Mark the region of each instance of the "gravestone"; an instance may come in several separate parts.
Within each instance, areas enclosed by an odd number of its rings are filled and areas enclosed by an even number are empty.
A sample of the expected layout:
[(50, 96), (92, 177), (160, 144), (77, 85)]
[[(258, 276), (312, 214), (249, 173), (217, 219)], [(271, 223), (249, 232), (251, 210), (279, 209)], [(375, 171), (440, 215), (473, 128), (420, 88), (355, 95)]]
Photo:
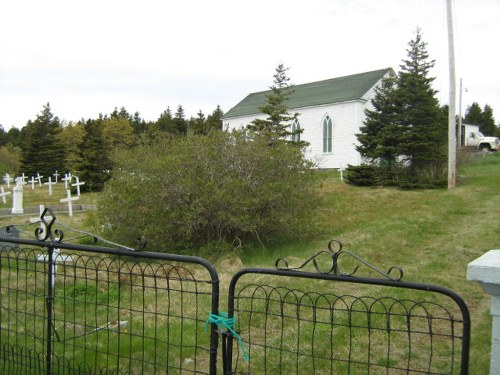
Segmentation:
[(6, 204), (6, 196), (11, 194), (11, 192), (6, 192), (4, 191), (4, 187), (2, 187), (4, 186), (0, 187), (0, 196), (2, 199), (3, 204)]
[(76, 186), (77, 190), (77, 196), (80, 197), (80, 186), (85, 184), (85, 182), (81, 182), (79, 181), (79, 177), (75, 176), (74, 178), (76, 179), (76, 183), (71, 184), (71, 186)]
[(20, 177), (16, 178), (16, 185), (13, 189), (13, 201), (12, 214), (22, 214), (24, 213), (23, 204), (23, 183), (24, 178), (23, 177)]
[(14, 181), (14, 180), (7, 172), (3, 178), (4, 182), (7, 184), (7, 188), (11, 189), (10, 188), (10, 183)]
[(36, 181), (36, 179), (34, 176), (30, 178), (32, 179), (28, 181), (31, 185), (32, 190), (34, 190), (34, 185)]
[(40, 188), (42, 186), (42, 182), (41, 181), (43, 177), (44, 176), (41, 176), (38, 172), (37, 175), (36, 179), (38, 182)]
[[(20, 230), (15, 227), (12, 226), (8, 228), (4, 227), (0, 227), (0, 236), (3, 237), (14, 238), (18, 239), (20, 236)], [(13, 248), (15, 249), (19, 249), (19, 245), (10, 242), (4, 241), (6, 242), (0, 242), (0, 251), (5, 250), (9, 250)]]
[(72, 217), (73, 215), (73, 210), (72, 201), (78, 200), (80, 198), (78, 197), (71, 197), (71, 193), (70, 189), (66, 189), (67, 193), (67, 197), (65, 198), (60, 199), (60, 202), (65, 203), (67, 202), (68, 204), (68, 208), (69, 216)]
[(53, 175), (55, 178), (55, 182), (57, 185), (58, 181), (58, 178), (59, 174), (57, 170), (56, 170), (54, 174)]
[(68, 189), (68, 184), (70, 184), (72, 180), (72, 176), (71, 173), (67, 173), (69, 174), (65, 174), (63, 178), (61, 178), (61, 181), (64, 181), (65, 185), (65, 189)]
[(48, 185), (49, 193), (49, 195), (52, 195), (52, 185), (54, 185), (58, 182), (56, 181), (57, 182), (52, 182), (52, 181), (51, 177), (48, 177), (48, 182), (43, 183), (46, 185)]

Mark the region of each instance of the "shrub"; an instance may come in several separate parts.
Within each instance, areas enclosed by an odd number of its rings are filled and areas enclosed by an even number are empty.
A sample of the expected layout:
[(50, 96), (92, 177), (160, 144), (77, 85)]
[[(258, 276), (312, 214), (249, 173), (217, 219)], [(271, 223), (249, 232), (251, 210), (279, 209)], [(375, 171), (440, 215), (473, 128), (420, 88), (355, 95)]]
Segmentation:
[(192, 135), (175, 138), (161, 138), (148, 144), (143, 144), (129, 151), (123, 151), (116, 156), (116, 167), (113, 178), (107, 184), (99, 202), (98, 219), (105, 228), (112, 228), (104, 235), (121, 243), (130, 244), (141, 235), (148, 239), (148, 249), (155, 251), (178, 251), (200, 249), (204, 252), (218, 242), (221, 248), (227, 248), (227, 244), (249, 241), (262, 242), (278, 238), (299, 236), (309, 232), (314, 226), (313, 215), (317, 206), (316, 201), (317, 176), (298, 148), (282, 143), (269, 147), (264, 139), (247, 140), (241, 133), (214, 132), (208, 136)]
[(356, 166), (348, 165), (347, 172), (346, 180), (349, 184), (357, 186), (375, 186), (379, 184), (378, 177), (378, 167), (373, 165), (361, 164), (363, 165)]

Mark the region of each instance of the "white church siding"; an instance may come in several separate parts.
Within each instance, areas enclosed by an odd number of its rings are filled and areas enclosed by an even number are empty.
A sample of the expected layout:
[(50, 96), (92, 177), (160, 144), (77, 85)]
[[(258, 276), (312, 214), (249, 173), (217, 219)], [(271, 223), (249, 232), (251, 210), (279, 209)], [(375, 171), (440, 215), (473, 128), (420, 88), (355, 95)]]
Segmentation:
[[(380, 84), (382, 78), (392, 70), (387, 69), (313, 83), (294, 86), (296, 98), (291, 100), (296, 106), (290, 106), (289, 113), (300, 113), (298, 120), (302, 129), (301, 140), (307, 141), (309, 145), (306, 150), (306, 157), (315, 162), (317, 168), (325, 169), (347, 167), (348, 164), (353, 165), (361, 165), (361, 158), (356, 149), (357, 139), (356, 134), (358, 134), (365, 118), (365, 108), (372, 108), (371, 101), (375, 94), (375, 87)], [(251, 94), (226, 114), (223, 119), (224, 130), (243, 129), (256, 118), (266, 119), (267, 115), (256, 113), (249, 114), (244, 112), (255, 106), (257, 99), (264, 100), (265, 92)], [(332, 152), (323, 152), (323, 121), (327, 115), (332, 119)], [(330, 103), (326, 103), (330, 97), (335, 98), (346, 98), (346, 100), (332, 99)], [(300, 106), (301, 100), (311, 105)]]

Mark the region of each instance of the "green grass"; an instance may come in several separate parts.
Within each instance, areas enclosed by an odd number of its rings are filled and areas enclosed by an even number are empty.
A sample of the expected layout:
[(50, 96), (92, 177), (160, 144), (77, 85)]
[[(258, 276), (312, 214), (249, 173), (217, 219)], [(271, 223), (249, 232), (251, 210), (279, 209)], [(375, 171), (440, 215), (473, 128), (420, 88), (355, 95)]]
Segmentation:
[[(327, 241), (334, 238), (342, 241), (345, 249), (353, 252), (383, 270), (395, 265), (404, 269), (404, 280), (436, 284), (452, 289), (464, 298), (470, 310), (472, 322), (472, 331), (470, 361), (470, 374), (489, 374), (490, 341), (491, 333), (490, 298), (477, 284), (466, 280), (467, 264), (491, 249), (500, 248), (500, 154), (494, 153), (484, 157), (480, 156), (474, 158), (462, 169), (455, 189), (439, 190), (404, 191), (393, 188), (365, 188), (353, 187), (341, 182), (335, 173), (326, 173), (322, 193), (325, 199), (323, 207), (318, 207), (318, 214), (323, 224), (322, 230), (330, 234), (313, 241), (277, 245), (254, 250), (241, 255), (242, 262), (247, 266), (272, 267), (276, 258), (286, 257), (292, 266), (298, 266), (318, 250), (325, 249)], [(374, 275), (361, 267), (357, 274), (365, 276)], [(350, 272), (352, 265), (345, 264), (344, 271)], [(308, 288), (307, 280), (302, 287)]]
[[(264, 248), (256, 247), (240, 251), (238, 255), (231, 255), (217, 262), (221, 280), (221, 291), (225, 294), (231, 275), (241, 267), (274, 267), (274, 261), (281, 257), (287, 258), (292, 266), (298, 266), (317, 251), (326, 249), (327, 240), (335, 238), (344, 242), (344, 249), (351, 251), (383, 270), (395, 265), (404, 269), (404, 280), (437, 284), (452, 289), (464, 298), (470, 310), (472, 321), (472, 333), (470, 359), (470, 374), (489, 374), (490, 343), (491, 335), (490, 298), (477, 284), (466, 280), (467, 264), (491, 249), (500, 248), (500, 153), (493, 153), (485, 156), (472, 157), (468, 164), (461, 168), (456, 188), (449, 190), (432, 190), (404, 191), (393, 188), (365, 188), (353, 187), (341, 182), (337, 172), (321, 172), (324, 178), (321, 193), (324, 199), (322, 206), (316, 208), (319, 221), (318, 233), (323, 233), (313, 240), (275, 243)], [(60, 205), (59, 199), (64, 197), (63, 188), (50, 199), (41, 189), (32, 190), (29, 185), (25, 190), (25, 207), (41, 204), (49, 205)], [(61, 213), (57, 218), (64, 223), (85, 229), (85, 213), (76, 213), (72, 219)], [(27, 220), (27, 215), (0, 219), (0, 226)], [(98, 194), (84, 194), (78, 203), (97, 203)], [(88, 293), (99, 294), (99, 290), (73, 290), (77, 300)], [(392, 363), (395, 359), (379, 355), (375, 360), (381, 364)], [(353, 269), (354, 263), (346, 262), (341, 258), (341, 265), (346, 272)], [(374, 276), (362, 266), (358, 271), (359, 275)], [(312, 286), (307, 280), (297, 286), (306, 290)], [(412, 292), (395, 292), (397, 296), (410, 297)], [(114, 290), (102, 298), (112, 301), (114, 297)], [(319, 325), (316, 333), (319, 337), (324, 326)], [(225, 297), (221, 297), (221, 310), (226, 304)], [(293, 342), (278, 344), (293, 346)], [(329, 288), (324, 282), (320, 287)], [(9, 203), (1, 207), (11, 207)]]

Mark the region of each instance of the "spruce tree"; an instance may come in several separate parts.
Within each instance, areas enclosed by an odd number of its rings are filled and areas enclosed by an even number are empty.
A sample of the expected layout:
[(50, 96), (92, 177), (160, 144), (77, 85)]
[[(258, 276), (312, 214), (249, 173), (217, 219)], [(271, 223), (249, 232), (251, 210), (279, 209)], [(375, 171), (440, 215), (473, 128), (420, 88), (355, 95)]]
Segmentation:
[(110, 148), (105, 139), (103, 132), (103, 118), (96, 120), (88, 119), (84, 126), (84, 132), (83, 141), (80, 147), (80, 163), (78, 169), (80, 176), (80, 180), (85, 182), (84, 189), (90, 191), (98, 191), (102, 189), (106, 181), (111, 177), (110, 173), (112, 168), (112, 164), (110, 156)]
[(398, 118), (398, 112), (399, 108), (395, 106), (396, 94), (396, 75), (391, 71), (390, 75), (383, 79), (381, 85), (375, 89), (375, 95), (372, 101), (373, 109), (369, 109), (365, 110), (366, 119), (360, 128), (360, 132), (357, 136), (359, 144), (355, 147), (367, 163), (372, 164), (378, 168), (380, 172), (379, 178), (383, 184), (388, 183), (393, 179), (397, 162), (397, 148), (399, 141), (400, 128)]
[(477, 102), (473, 102), (470, 106), (467, 107), (464, 119), (465, 124), (477, 125), (481, 125), (483, 118), (483, 114), (480, 106)]
[(375, 167), (379, 171), (378, 180), (383, 184), (395, 184), (408, 186), (440, 186), (446, 183), (445, 169), (447, 157), (447, 122), (435, 96), (436, 92), (432, 87), (433, 78), (429, 76), (430, 69), (434, 66), (434, 60), (429, 61), (426, 45), (422, 38), (421, 31), (417, 30), (415, 39), (411, 40), (407, 49), (408, 57), (401, 65), (401, 69), (397, 76), (385, 79), (372, 100), (373, 110), (367, 110), (365, 123), (360, 129), (361, 133), (357, 135), (359, 143), (358, 150), (368, 163)]
[(410, 41), (408, 51), (408, 58), (404, 60), (398, 75), (398, 83), (396, 99), (396, 103), (400, 111), (398, 115), (401, 129), (399, 136), (398, 153), (408, 164), (409, 179), (414, 181), (431, 179), (436, 183), (444, 179), (443, 163), (446, 163), (447, 123), (443, 116), (436, 96), (436, 92), (432, 87), (433, 77), (429, 77), (430, 69), (434, 66), (435, 60), (428, 61), (427, 43), (423, 41), (421, 31), (417, 30), (415, 39)]
[(223, 130), (222, 121), (222, 117), (224, 113), (218, 104), (216, 108), (211, 114), (207, 116), (206, 125), (207, 128), (209, 132), (215, 130)]
[[(289, 78), (286, 73), (289, 68), (285, 68), (281, 62), (275, 70), (274, 79), (274, 84), (270, 86), (271, 92), (266, 95), (267, 103), (257, 109), (268, 116), (266, 119), (255, 119), (246, 127), (255, 135), (267, 137), (270, 144), (280, 141), (284, 141), (291, 142), (292, 137), (301, 134), (303, 129), (292, 130), (292, 125), (299, 115), (298, 113), (290, 114), (288, 111), (288, 102), (294, 91)], [(302, 141), (292, 143), (302, 146), (307, 144)]]
[(21, 167), (20, 172), (34, 176), (38, 173), (46, 177), (51, 176), (57, 170), (65, 170), (66, 166), (66, 152), (60, 138), (60, 134), (62, 131), (62, 127), (58, 117), (54, 117), (51, 111), (50, 105), (48, 102), (34, 121), (29, 120), (26, 127), (24, 141), (21, 145), (22, 155)]

